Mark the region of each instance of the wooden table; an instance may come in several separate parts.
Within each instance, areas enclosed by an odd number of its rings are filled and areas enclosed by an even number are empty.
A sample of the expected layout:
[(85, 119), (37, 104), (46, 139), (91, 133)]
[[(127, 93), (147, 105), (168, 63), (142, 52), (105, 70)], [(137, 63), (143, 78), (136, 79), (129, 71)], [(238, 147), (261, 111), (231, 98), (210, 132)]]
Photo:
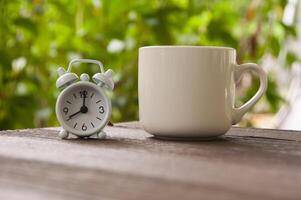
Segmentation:
[(62, 140), (57, 137), (57, 128), (7, 131), (0, 132), (0, 199), (121, 199), (152, 199), (215, 199), (227, 199), (232, 200), (253, 199), (301, 199), (301, 132), (274, 130), (233, 128), (224, 136), (214, 141), (191, 142), (185, 141), (164, 141), (156, 139), (142, 130), (137, 123), (123, 123), (111, 127), (107, 127), (108, 139), (103, 141), (94, 139), (84, 139)]

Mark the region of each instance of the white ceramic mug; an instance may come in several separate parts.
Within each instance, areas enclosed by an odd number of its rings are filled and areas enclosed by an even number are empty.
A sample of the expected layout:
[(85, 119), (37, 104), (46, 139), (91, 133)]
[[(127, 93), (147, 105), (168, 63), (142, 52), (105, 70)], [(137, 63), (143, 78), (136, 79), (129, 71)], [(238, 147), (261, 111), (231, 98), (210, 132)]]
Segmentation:
[[(256, 64), (252, 63), (248, 63), (240, 65), (236, 64), (236, 49), (225, 47), (195, 46), (147, 46), (139, 49), (139, 114), (140, 122), (146, 131), (156, 136), (165, 137), (213, 137), (221, 135), (225, 133), (230, 129), (231, 125), (239, 122), (242, 117), (260, 98), (266, 90), (267, 86), (267, 77), (264, 71)], [(234, 108), (235, 92), (235, 83), (244, 71), (253, 71), (258, 74), (260, 81), (260, 86), (256, 94), (247, 102), (242, 106), (238, 108)]]

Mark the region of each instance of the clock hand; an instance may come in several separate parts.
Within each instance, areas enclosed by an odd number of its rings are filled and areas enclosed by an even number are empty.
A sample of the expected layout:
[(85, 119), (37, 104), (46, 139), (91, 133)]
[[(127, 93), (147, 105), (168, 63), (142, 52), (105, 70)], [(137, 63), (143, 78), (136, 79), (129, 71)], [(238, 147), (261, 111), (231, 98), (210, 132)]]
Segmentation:
[(80, 109), (82, 113), (87, 113), (88, 112), (88, 108), (85, 104), (85, 100), (87, 97), (87, 93), (88, 92), (84, 91), (83, 96), (83, 105)]
[(87, 97), (87, 91), (85, 89), (83, 92), (82, 90), (83, 102), (83, 106), (81, 107), (85, 107), (85, 100)]
[(79, 111), (69, 116), (70, 117), (66, 120), (68, 121), (73, 117), (78, 114), (82, 112), (80, 109)]
[(81, 107), (85, 107), (85, 103), (86, 95), (84, 95), (83, 100), (83, 106)]

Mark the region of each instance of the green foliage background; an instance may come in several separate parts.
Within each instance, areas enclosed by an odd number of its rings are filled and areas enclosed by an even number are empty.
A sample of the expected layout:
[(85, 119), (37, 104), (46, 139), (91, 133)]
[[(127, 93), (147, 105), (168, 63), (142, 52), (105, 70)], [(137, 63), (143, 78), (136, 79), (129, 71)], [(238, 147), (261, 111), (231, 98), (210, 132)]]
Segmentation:
[[(137, 64), (138, 48), (147, 45), (169, 45), (173, 44), (186, 45), (219, 45), (235, 47), (238, 51), (238, 62), (252, 61), (259, 62), (265, 55), (270, 54), (276, 57), (279, 53), (282, 43), (288, 38), (296, 35), (294, 27), (285, 26), (281, 21), (286, 0), (249, 1), (239, 0), (138, 0), (79, 0), (75, 1), (65, 0), (0, 0), (0, 129), (8, 129), (51, 126), (58, 125), (54, 111), (55, 102), (59, 91), (55, 87), (55, 82), (57, 78), (56, 70), (58, 66), (66, 66), (71, 59), (77, 57), (97, 59), (102, 61), (106, 68), (112, 68), (115, 72), (116, 89), (112, 95), (113, 113), (112, 122), (134, 120), (138, 118), (137, 77)], [(263, 100), (268, 103), (268, 112), (276, 112), (281, 102), (281, 98), (277, 91), (276, 82), (270, 77), (271, 87)], [(96, 72), (96, 68), (85, 66), (76, 68), (76, 72), (88, 71), (90, 75)], [(256, 91), (255, 87), (247, 91), (241, 100), (249, 98)], [(296, 58), (289, 53), (288, 63)]]

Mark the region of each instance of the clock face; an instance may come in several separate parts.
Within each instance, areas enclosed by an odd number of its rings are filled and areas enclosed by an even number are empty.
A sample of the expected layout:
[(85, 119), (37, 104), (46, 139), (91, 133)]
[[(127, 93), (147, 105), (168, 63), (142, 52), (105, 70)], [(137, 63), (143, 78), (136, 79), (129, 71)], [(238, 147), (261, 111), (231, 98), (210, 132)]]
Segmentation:
[(92, 83), (88, 82), (78, 82), (66, 88), (59, 96), (57, 101), (56, 110), (57, 116), (62, 126), (68, 131), (76, 135), (81, 136), (88, 136), (98, 132), (107, 124), (110, 114), (111, 110), (111, 106), (109, 100), (100, 87)]

